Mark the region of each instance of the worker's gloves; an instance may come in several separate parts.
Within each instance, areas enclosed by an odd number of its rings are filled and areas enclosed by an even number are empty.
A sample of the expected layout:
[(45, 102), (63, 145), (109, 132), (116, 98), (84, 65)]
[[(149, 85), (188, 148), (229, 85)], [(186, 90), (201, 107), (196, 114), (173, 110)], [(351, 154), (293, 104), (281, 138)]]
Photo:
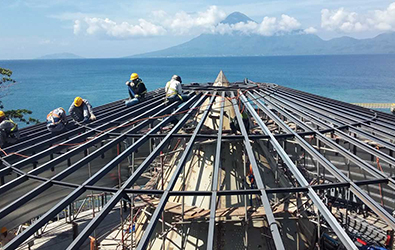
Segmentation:
[(131, 82), (130, 83), (130, 87), (134, 87), (135, 83), (133, 81)]
[(128, 87), (130, 83), (130, 82), (131, 81), (126, 81), (125, 85), (126, 84)]
[(96, 116), (93, 114), (91, 114), (90, 119), (91, 121), (95, 121), (96, 120)]

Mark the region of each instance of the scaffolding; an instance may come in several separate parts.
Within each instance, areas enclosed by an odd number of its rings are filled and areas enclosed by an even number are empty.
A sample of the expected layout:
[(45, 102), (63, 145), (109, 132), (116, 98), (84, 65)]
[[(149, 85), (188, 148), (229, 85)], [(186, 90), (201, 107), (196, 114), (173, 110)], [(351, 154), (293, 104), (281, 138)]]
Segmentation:
[[(223, 240), (219, 243), (226, 225), (232, 223), (243, 229), (242, 249), (312, 249), (320, 244), (323, 249), (331, 249), (323, 244), (326, 236), (346, 249), (358, 249), (356, 238), (384, 245), (386, 233), (395, 230), (395, 220), (392, 214), (395, 208), (394, 189), (395, 116), (274, 84), (254, 82), (246, 79), (242, 82), (229, 83), (222, 70), (214, 83), (183, 85), (191, 98), (183, 103), (163, 103), (164, 89), (159, 89), (148, 93), (145, 101), (129, 108), (124, 106), (124, 99), (94, 109), (97, 120), (85, 126), (70, 121), (68, 131), (55, 135), (47, 131), (44, 123), (21, 129), (21, 138), (18, 143), (2, 149), (0, 175), (0, 226), (17, 229), (17, 236), (6, 245), (4, 249), (31, 247), (36, 235), (42, 234), (50, 223), (64, 219), (74, 231), (66, 249), (94, 248), (106, 249), (104, 242), (113, 241), (122, 249), (155, 249), (155, 239), (161, 239), (161, 249), (166, 249), (165, 241), (187, 250), (187, 235), (197, 222), (203, 225), (204, 232), (197, 233), (205, 249), (225, 249)], [(208, 179), (200, 178), (207, 188), (188, 189), (189, 182), (198, 177), (192, 162), (202, 164), (201, 152), (212, 155)], [(240, 168), (234, 173), (241, 173), (235, 189), (224, 184), (228, 172), (225, 162), (230, 160)], [(114, 216), (114, 211), (119, 214), (120, 222), (98, 230), (107, 217)], [(181, 244), (169, 242), (170, 232), (179, 232)], [(249, 235), (255, 228), (259, 228), (263, 243)], [(83, 227), (74, 221), (81, 216), (89, 216)], [(194, 205), (199, 197), (207, 198), (207, 205)], [(239, 197), (238, 205), (227, 206), (231, 197)], [(195, 199), (190, 205), (185, 204), (189, 198)], [(296, 228), (294, 232), (285, 232), (290, 228)], [(236, 127), (236, 132), (229, 129), (232, 125)], [(381, 226), (374, 225), (379, 220)]]

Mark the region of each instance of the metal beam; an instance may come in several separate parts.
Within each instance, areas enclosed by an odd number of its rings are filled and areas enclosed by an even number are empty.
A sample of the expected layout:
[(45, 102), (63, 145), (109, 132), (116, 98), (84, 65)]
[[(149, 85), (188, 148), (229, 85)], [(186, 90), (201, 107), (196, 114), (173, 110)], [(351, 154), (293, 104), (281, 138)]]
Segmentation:
[(209, 104), (206, 108), (198, 124), (195, 129), (193, 134), (184, 150), (182, 155), (170, 180), (155, 210), (150, 219), (150, 221), (146, 228), (145, 227), (144, 233), (137, 247), (137, 250), (143, 250), (147, 248), (151, 236), (154, 232), (156, 224), (159, 219), (164, 208), (170, 196), (170, 192), (174, 187), (178, 179), (180, 174), (186, 163), (192, 151), (196, 137), (198, 133), (202, 127), (208, 115), (210, 109), (216, 96), (216, 92), (215, 91), (210, 99)]
[(247, 100), (243, 94), (240, 96), (242, 102), (247, 108), (264, 133), (271, 136), (270, 142), (286, 165), (298, 182), (300, 186), (309, 188), (308, 195), (323, 216), (339, 238), (343, 245), (348, 249), (353, 249), (357, 250), (357, 248), (353, 242), (349, 237), (333, 215), (331, 213), (314, 190), (311, 187), (302, 174), (294, 164), (287, 154), (278, 142), (272, 135), (270, 131), (251, 105)]
[[(58, 145), (50, 147), (35, 154), (19, 161), (13, 164), (13, 167), (20, 168), (28, 164), (36, 161), (44, 157), (57, 152), (69, 146), (66, 144), (71, 144), (83, 142), (87, 138), (94, 135), (96, 131), (89, 130), (75, 137), (74, 137), (63, 142)], [(135, 108), (131, 113), (130, 110), (125, 110), (119, 113), (113, 113), (106, 118), (105, 118), (107, 122), (96, 129), (98, 129), (103, 131), (113, 126), (110, 121), (111, 118), (113, 122), (114, 121), (121, 121), (129, 118), (134, 115), (136, 115), (148, 108), (154, 107), (162, 102), (162, 98), (155, 101), (139, 108)], [(63, 133), (58, 137), (67, 138), (70, 133), (76, 133), (80, 132), (85, 131), (85, 127), (80, 127), (75, 130)], [(56, 137), (46, 141), (45, 144), (51, 146), (51, 144), (47, 141), (52, 141), (57, 137)], [(26, 151), (26, 149), (20, 151), (17, 153), (22, 153)], [(4, 158), (9, 161), (8, 157), (10, 157), (13, 155), (10, 155)], [(99, 121), (93, 121), (92, 124), (93, 124)], [(34, 145), (33, 148), (37, 148), (37, 145)]]
[[(88, 148), (98, 143), (104, 139), (108, 138), (108, 133), (112, 131), (118, 131), (124, 127), (120, 126), (117, 126), (107, 132), (105, 132), (91, 140), (90, 140), (71, 150), (66, 153), (61, 155), (30, 171), (24, 176), (21, 176), (4, 185), (0, 187), (0, 194), (1, 194), (13, 188), (27, 180), (27, 174), (37, 175), (57, 165), (73, 156), (78, 154)], [(140, 114), (130, 121), (124, 122), (123, 126), (125, 126), (129, 123), (135, 122), (142, 118), (147, 117), (157, 111), (158, 104), (164, 103), (159, 99), (145, 108), (149, 110)], [(16, 168), (20, 168), (24, 165), (30, 163), (32, 158), (43, 157), (47, 155), (56, 151), (55, 147), (61, 147), (57, 146), (52, 148), (51, 147), (37, 154), (29, 159), (24, 160), (12, 165)], [(80, 141), (79, 137), (84, 138), (95, 135), (95, 131), (89, 131), (63, 143), (65, 144), (73, 143), (76, 141)], [(135, 110), (135, 111), (117, 118), (116, 120), (123, 120), (132, 115), (145, 110), (144, 108), (140, 108)], [(106, 124), (98, 127), (104, 131), (109, 125), (107, 122)]]
[(264, 209), (265, 210), (267, 219), (269, 223), (269, 228), (273, 237), (274, 243), (277, 249), (282, 250), (280, 249), (285, 249), (279, 229), (276, 220), (275, 220), (267, 194), (264, 189), (265, 187), (263, 181), (263, 179), (260, 174), (259, 170), (251, 144), (245, 127), (239, 109), (237, 102), (234, 98), (234, 94), (231, 93), (232, 100), (231, 101), (236, 114), (237, 121), (239, 125), (241, 132), (244, 137), (244, 143), (246, 151), (252, 167), (255, 179), (257, 186), (261, 191), (261, 198)]
[(221, 153), (222, 135), (224, 115), (225, 93), (222, 93), (221, 98), (221, 102), (220, 117), (218, 130), (217, 137), (217, 141), (215, 155), (213, 174), (212, 178), (213, 178), (211, 191), (212, 190), (210, 205), (210, 211), (209, 224), (207, 242), (207, 250), (214, 250), (214, 240), (215, 220), (217, 201), (217, 196), (219, 177), (219, 172), (221, 160)]
[[(28, 154), (29, 152), (38, 150), (42, 148), (56, 144), (60, 141), (70, 138), (80, 133), (85, 132), (85, 127), (76, 127), (69, 131), (64, 132), (59, 135), (54, 136), (50, 133), (50, 137), (34, 137), (26, 142), (19, 143), (6, 148), (5, 147), (5, 151), (9, 153), (14, 152), (24, 155)], [(156, 96), (148, 102), (139, 103), (135, 106), (128, 108), (123, 107), (118, 110), (113, 110), (101, 115), (97, 115), (97, 120), (89, 124), (93, 126), (100, 123), (107, 122), (110, 127), (111, 125), (111, 121), (114, 120), (126, 114), (133, 112), (138, 109), (140, 110), (148, 104), (152, 103), (150, 102), (161, 100), (161, 96)], [(3, 158), (10, 162), (20, 158), (21, 157), (17, 155), (11, 154)], [(21, 145), (25, 148), (20, 149)], [(101, 119), (100, 116), (104, 116)]]
[[(395, 190), (395, 180), (381, 172), (360, 158), (350, 152), (346, 149), (331, 140), (324, 135), (320, 133), (316, 134), (316, 138), (323, 142), (327, 145), (337, 150), (339, 154), (340, 154), (354, 163), (358, 166), (366, 171), (376, 178), (388, 178), (389, 182), (388, 186)], [(293, 112), (301, 116), (312, 120), (316, 123), (323, 127), (328, 126), (318, 119), (311, 115), (303, 111), (302, 112), (302, 108), (297, 109), (293, 108)], [(306, 124), (302, 123), (298, 118), (292, 121), (307, 131), (312, 130)], [(265, 98), (265, 101), (275, 107), (278, 112), (284, 112), (284, 110), (279, 107), (275, 104), (269, 100)], [(292, 107), (291, 105), (281, 101), (282, 105), (286, 105), (290, 110)], [(263, 95), (258, 92), (254, 92), (261, 96)]]
[[(276, 115), (265, 106), (264, 105), (261, 100), (256, 100), (255, 98), (254, 102), (264, 113), (270, 117), (287, 132), (295, 134), (295, 139), (298, 143), (305, 150), (327, 170), (335, 176), (340, 182), (344, 182), (349, 183), (351, 191), (371, 209), (382, 219), (388, 223), (395, 230), (395, 218), (386, 211), (383, 207), (378, 204), (367, 194), (360, 188), (351, 180), (347, 177), (338, 169), (327, 159), (322, 155), (309, 143), (297, 134), (290, 128)], [(285, 111), (282, 111), (282, 114), (286, 116), (290, 120), (294, 121), (298, 119), (289, 113)], [(317, 132), (314, 128), (310, 127), (310, 130)], [(249, 93), (250, 96), (255, 97), (255, 96)]]
[[(0, 218), (2, 218), (9, 213), (15, 210), (44, 191), (51, 187), (54, 181), (60, 181), (76, 171), (91, 161), (99, 157), (104, 153), (109, 150), (113, 148), (125, 139), (125, 134), (138, 131), (146, 126), (152, 122), (149, 118), (134, 127), (132, 127), (127, 131), (121, 134), (116, 138), (107, 143), (105, 146), (101, 147), (90, 154), (84, 157), (77, 162), (51, 178), (41, 185), (35, 188), (26, 194), (20, 197), (0, 210)], [(134, 121), (141, 119), (141, 117), (147, 117), (155, 112), (154, 117), (169, 113), (171, 109), (173, 109), (176, 104), (170, 106), (164, 109), (164, 104), (162, 104), (137, 116), (131, 120), (126, 122), (121, 125), (126, 125)], [(24, 175), (22, 180), (28, 179), (29, 177), (37, 175), (53, 166), (45, 164), (37, 168)], [(107, 134), (112, 131), (107, 131), (93, 140), (89, 142), (92, 145), (99, 142), (104, 138), (107, 138)], [(83, 149), (79, 150), (80, 151), (88, 147), (83, 145)], [(67, 154), (71, 153), (72, 151), (67, 152), (69, 153), (64, 154), (67, 158)], [(80, 148), (76, 148), (73, 150), (77, 150)], [(16, 180), (22, 178), (17, 178)]]
[[(169, 141), (171, 138), (171, 134), (177, 132), (186, 123), (189, 118), (200, 105), (206, 98), (206, 95), (203, 95), (193, 106), (180, 120), (162, 141), (155, 148), (152, 152), (128, 179), (100, 212), (97, 216), (93, 219), (89, 223), (78, 236), (69, 246), (67, 249), (77, 249), (81, 246), (85, 239), (89, 236), (116, 204), (124, 195), (124, 189), (129, 188), (141, 175)], [(131, 154), (130, 153), (134, 150), (133, 145), (139, 142), (138, 141), (130, 147), (125, 150), (120, 156), (126, 153), (126, 156)], [(158, 131), (161, 123), (150, 131)], [(192, 99), (188, 101), (189, 103)]]
[[(332, 116), (339, 117), (347, 121), (347, 120), (353, 122), (357, 121), (361, 121), (361, 119), (355, 118), (355, 114), (353, 117), (348, 116), (349, 112), (346, 113), (348, 114), (344, 114), (345, 111), (336, 107), (330, 106), (329, 108), (325, 108), (326, 104), (321, 102), (318, 104), (314, 104), (316, 103), (314, 100), (310, 99), (307, 100), (302, 97), (298, 96), (299, 97), (292, 96), (291, 94), (277, 91), (275, 95), (286, 96), (295, 100), (294, 101), (294, 102), (301, 103), (303, 103), (313, 109), (317, 112), (324, 113), (328, 114)], [(370, 130), (374, 130), (376, 133), (394, 140), (395, 139), (395, 135), (388, 132), (375, 126), (376, 123), (373, 118), (372, 120), (367, 123), (369, 124), (362, 124), (359, 126), (366, 127)], [(342, 124), (332, 118), (331, 120), (338, 124)], [(391, 130), (391, 128), (387, 127), (385, 128)], [(335, 109), (338, 112), (334, 112)], [(383, 126), (382, 122), (380, 125)]]
[[(86, 191), (85, 186), (91, 186), (99, 180), (121, 162), (148, 140), (150, 140), (148, 136), (141, 138), (112, 160), (87, 180), (78, 188), (76, 189), (42, 216), (23, 232), (17, 236), (4, 247), (6, 249), (14, 249), (26, 240), (55, 216), (63, 209)], [(161, 127), (171, 121), (172, 117), (173, 116), (189, 107), (190, 104), (195, 101), (198, 95), (193, 97), (171, 114), (173, 115), (166, 118), (147, 133), (150, 134), (158, 132)], [(102, 212), (105, 210), (103, 208)]]

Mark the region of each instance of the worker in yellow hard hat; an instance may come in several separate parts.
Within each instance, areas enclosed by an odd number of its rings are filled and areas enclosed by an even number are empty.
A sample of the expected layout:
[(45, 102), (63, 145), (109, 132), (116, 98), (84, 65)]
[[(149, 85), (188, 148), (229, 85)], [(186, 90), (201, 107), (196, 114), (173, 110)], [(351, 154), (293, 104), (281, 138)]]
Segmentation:
[(130, 96), (129, 100), (125, 101), (125, 105), (128, 107), (132, 106), (144, 100), (145, 99), (145, 95), (147, 92), (146, 86), (145, 85), (137, 73), (132, 73), (130, 77), (130, 80), (125, 83), (128, 87), (128, 91)]
[(2, 247), (4, 247), (8, 242), (12, 240), (15, 236), (13, 233), (9, 232), (8, 231), (6, 227), (2, 227), (0, 231), (0, 242)]
[(173, 75), (170, 81), (168, 81), (165, 87), (166, 97), (166, 101), (167, 105), (177, 101), (185, 102), (186, 101), (189, 99), (189, 96), (183, 94), (182, 85), (181, 86), (182, 81), (181, 77), (177, 75)]
[(1, 147), (6, 144), (12, 144), (16, 143), (19, 140), (20, 136), (17, 123), (16, 123), (9, 118), (8, 119), (3, 111), (0, 111), (0, 147)]
[(5, 120), (6, 117), (4, 111), (0, 110), (0, 121), (1, 123), (4, 119)]
[(75, 121), (83, 123), (88, 123), (89, 121), (93, 121), (97, 119), (96, 118), (93, 112), (92, 106), (90, 104), (86, 99), (82, 99), (81, 97), (77, 96), (74, 100), (69, 109), (69, 113)]
[(47, 128), (50, 132), (55, 133), (63, 131), (66, 127), (68, 120), (67, 122), (66, 111), (61, 107), (51, 111), (47, 116)]

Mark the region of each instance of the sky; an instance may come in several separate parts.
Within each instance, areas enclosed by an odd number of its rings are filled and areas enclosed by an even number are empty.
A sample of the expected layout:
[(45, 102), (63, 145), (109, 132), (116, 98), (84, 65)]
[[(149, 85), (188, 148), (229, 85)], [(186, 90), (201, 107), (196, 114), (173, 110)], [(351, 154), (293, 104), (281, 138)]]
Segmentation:
[[(346, 1), (334, 0), (277, 0), (255, 1), (250, 0), (238, 1), (231, 0), (221, 1), (201, 1), (159, 0), (131, 1), (121, 0), (117, 1), (91, 0), (78, 1), (74, 0), (0, 0), (0, 59), (33, 59), (44, 55), (66, 52), (89, 58), (107, 58), (122, 57), (166, 48), (186, 42), (203, 33), (220, 34), (229, 34), (236, 30), (244, 33), (268, 36), (298, 32), (302, 34), (314, 34), (326, 40), (347, 35), (359, 39), (370, 38), (382, 33), (395, 31), (395, 0), (350, 0)], [(236, 11), (241, 12), (254, 20), (253, 22), (226, 25), (219, 23), (228, 15)]]

